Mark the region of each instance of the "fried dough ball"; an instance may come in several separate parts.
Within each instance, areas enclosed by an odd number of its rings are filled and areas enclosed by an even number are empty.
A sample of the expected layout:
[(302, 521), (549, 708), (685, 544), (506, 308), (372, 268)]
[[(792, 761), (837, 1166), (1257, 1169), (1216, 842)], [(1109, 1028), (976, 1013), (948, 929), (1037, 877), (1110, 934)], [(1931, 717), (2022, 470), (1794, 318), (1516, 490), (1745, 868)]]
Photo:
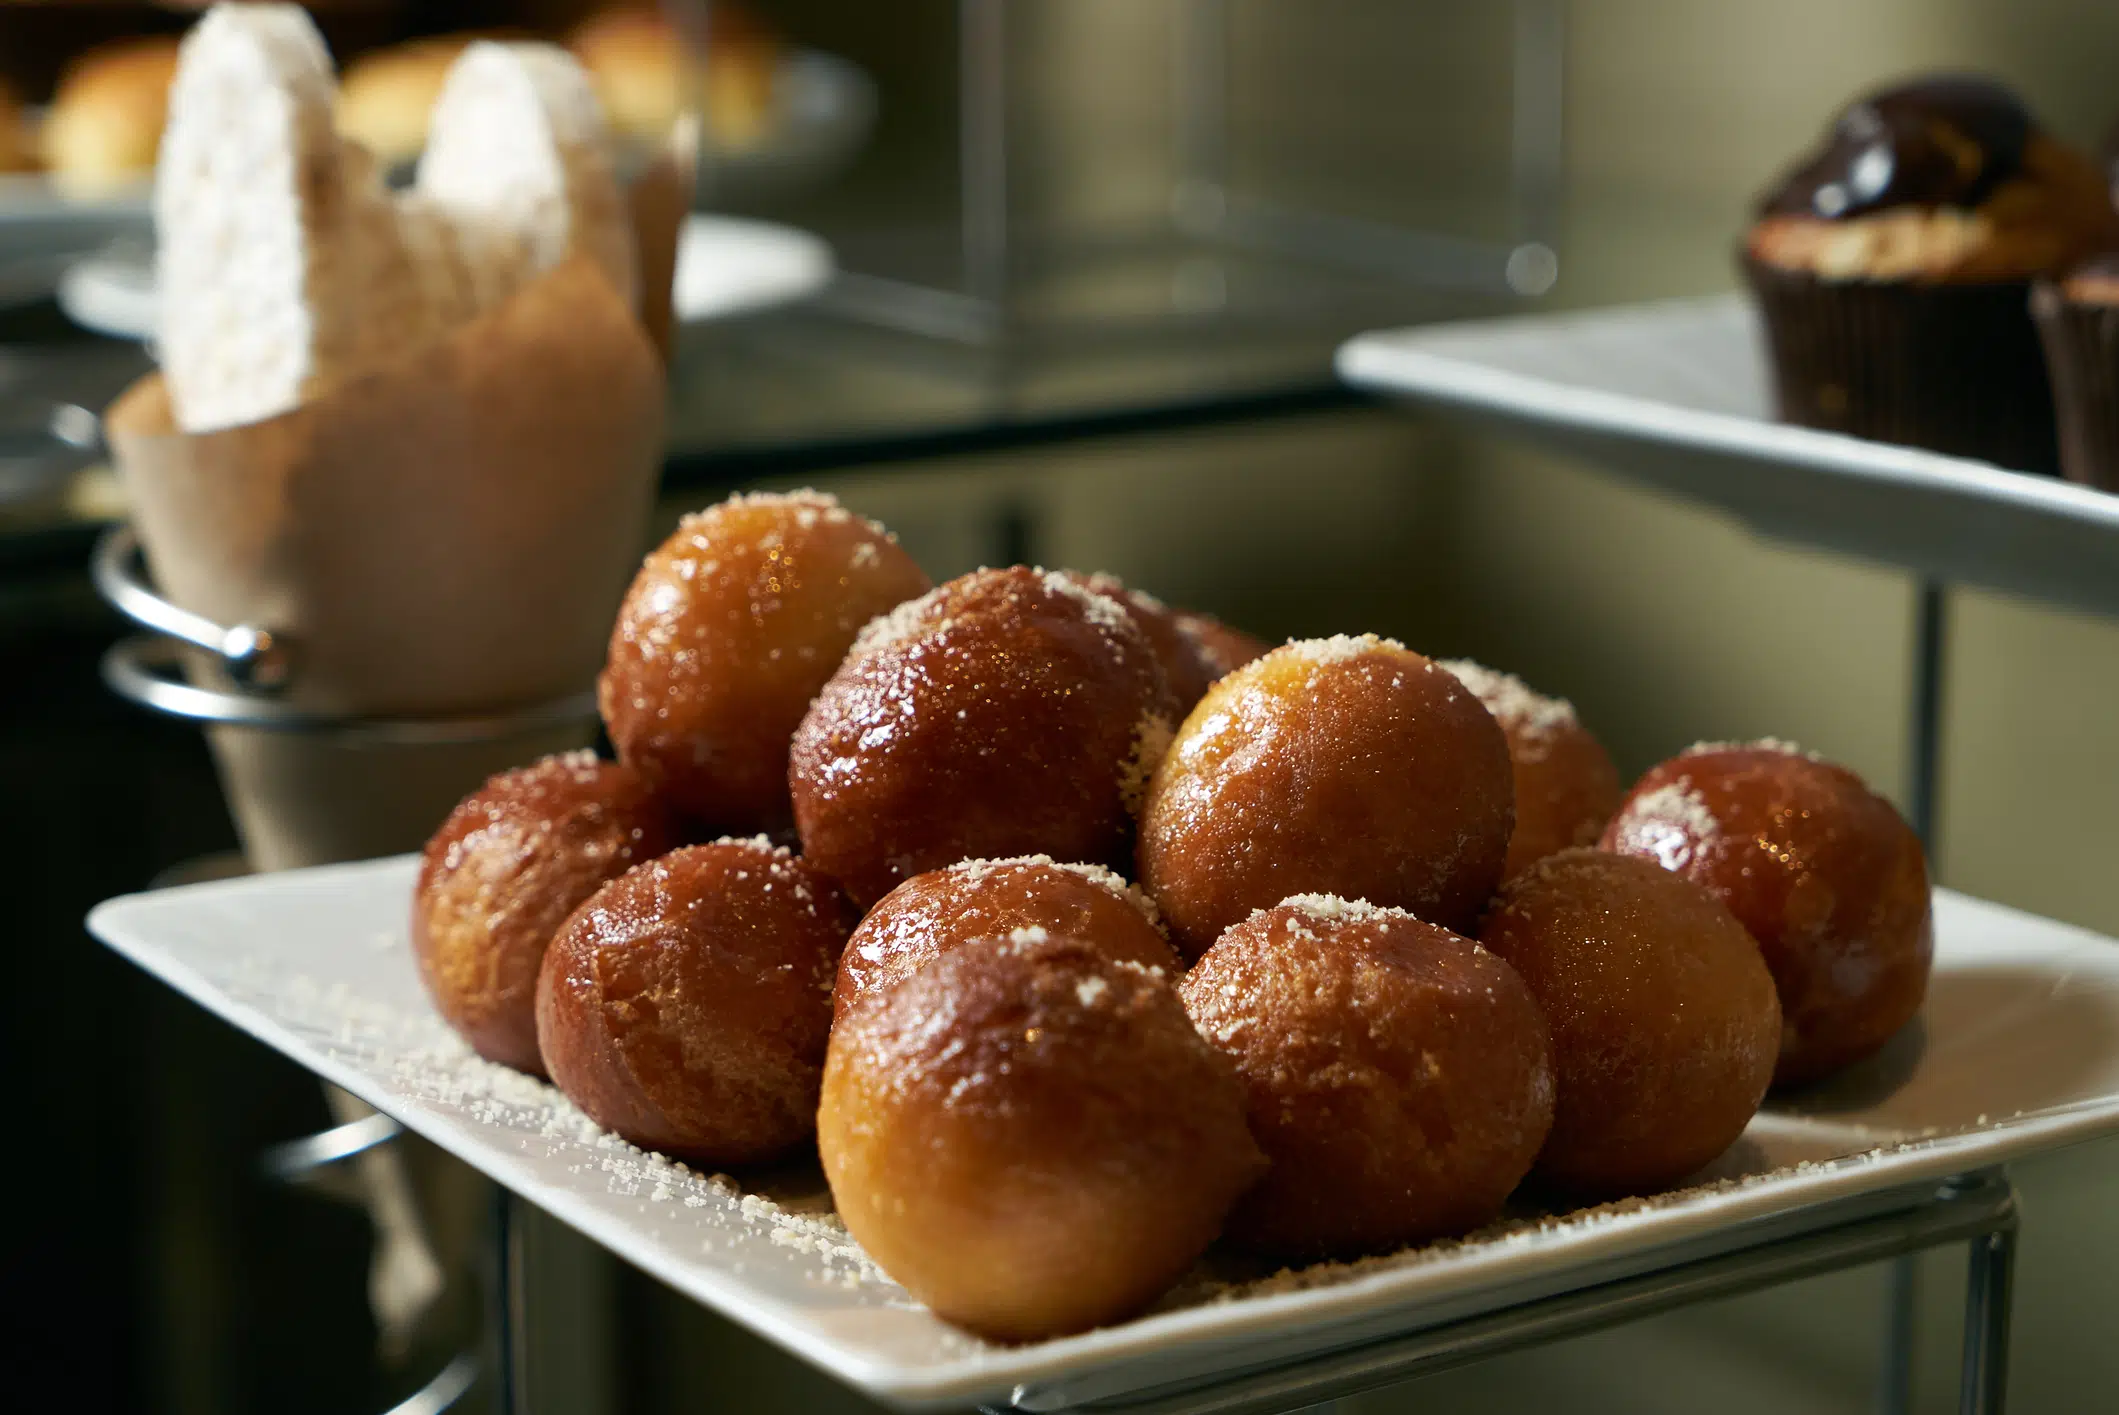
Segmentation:
[(441, 1015), (486, 1059), (542, 1077), (534, 1011), (538, 972), (549, 943), (574, 909), (605, 883), (676, 845), (671, 821), (635, 772), (585, 751), (551, 757), (496, 775), (458, 805), (425, 846), (414, 892), (411, 935), (423, 980)]
[(1932, 906), (1925, 857), (1918, 838), (1889, 802), (1872, 792), (1855, 773), (1769, 739), (1748, 745), (1704, 744), (1652, 769), (1634, 786), (1604, 835), (1603, 848), (1651, 859), (1713, 891), (1755, 938), (1780, 994), (1783, 1029), (1776, 1085), (1815, 1081), (1877, 1051), (1920, 1010), (1934, 953)]
[(787, 776), (788, 744), (810, 702), (839, 665), (863, 624), (929, 588), (927, 577), (886, 531), (819, 492), (743, 494), (685, 519), (674, 534), (646, 557), (619, 610), (599, 688), (599, 706), (619, 756), (656, 786), (678, 810), (716, 831), (767, 831), (791, 821)]
[(1365, 899), (1467, 934), (1498, 883), (1512, 828), (1514, 792), (1507, 743), (1495, 720), (1454, 676), (1396, 642), (1369, 636), (1290, 642), (1217, 682), (1187, 718), (1151, 784), (1139, 831), (1139, 879), (1155, 898), (1180, 952), (1195, 960), (1226, 929), (1294, 894), (1317, 893)]
[(1745, 930), (1710, 892), (1645, 860), (1572, 848), (1548, 857), (1506, 885), (1479, 932), (1482, 943), (1513, 965), (1543, 1007), (1551, 1032), (1557, 1091), (1552, 1131), (1536, 1163), (1537, 1174), (1560, 1188), (1590, 1199), (1649, 1193), (1673, 1186), (1720, 1155), (1745, 1129), (1771, 1081), (1781, 1022), (1771, 978)]
[(1173, 981), (1184, 969), (1161, 930), (1154, 905), (1145, 894), (1101, 866), (1060, 864), (1043, 855), (996, 861), (968, 861), (907, 880), (883, 898), (861, 921), (841, 954), (835, 991), (835, 1015), (842, 1015), (859, 1000), (911, 974), (933, 958), (974, 939), (1006, 936), (1034, 926), (1083, 944), (1112, 959), (1162, 969)]
[(1220, 678), (1269, 652), (1274, 645), (1207, 615), (1183, 610), (1178, 616), (1179, 626), (1200, 644), (1215, 678)]
[(1172, 714), (1167, 687), (1146, 638), (1123, 608), (1058, 573), (1017, 567), (961, 576), (869, 626), (809, 710), (794, 738), (789, 775), (804, 856), (866, 906), (913, 876), (967, 859), (1045, 854), (1059, 860), (1118, 865), (1126, 859), (1139, 793), (1168, 739)]
[(763, 838), (686, 847), (635, 869), (604, 887), (576, 910), (552, 943), (539, 978), (536, 1011), (540, 1047), (552, 1079), (591, 1119), (637, 1145), (701, 1164), (730, 1165), (765, 1160), (810, 1138), (831, 1016), (831, 984), (838, 955), (855, 917), (835, 885)]
[(966, 941), (845, 1014), (833, 1031), (818, 1118), (819, 1149), (838, 1213), (863, 1248), (935, 1314), (992, 1339), (1026, 1341), (1076, 1332), (1131, 1316), (1178, 1280), (1219, 1231), (1229, 1208), (1264, 1166), (1245, 1123), (1241, 1092), (1226, 1064), (1196, 1033), (1171, 987), (1155, 971), (1112, 959), (1089, 945), (1026, 928), (1007, 938)]
[(1220, 674), (1202, 641), (1184, 628), (1177, 613), (1154, 596), (1128, 587), (1115, 576), (1102, 572), (1090, 574), (1068, 571), (1063, 573), (1080, 585), (1115, 600), (1126, 609), (1149, 642), (1173, 695), (1176, 718), (1184, 716)]
[(1230, 1237), (1248, 1246), (1297, 1257), (1377, 1251), (1475, 1229), (1495, 1218), (1543, 1145), (1554, 1114), (1554, 1080), (1546, 1025), (1531, 992), (1507, 964), (1476, 944), (1401, 911), (1327, 896), (1300, 896), (1258, 913), (1222, 934), (1184, 981), (1180, 993), (1199, 1031), (1232, 1060), (1246, 1089), (1250, 1124), (1274, 1167), (1231, 1216)]
[(1508, 742), (1515, 788), (1515, 824), (1503, 873), (1509, 879), (1540, 859), (1565, 848), (1595, 844), (1618, 805), (1622, 792), (1617, 770), (1601, 743), (1579, 722), (1571, 703), (1532, 692), (1520, 679), (1465, 659), (1440, 662), (1478, 696), (1500, 725)]

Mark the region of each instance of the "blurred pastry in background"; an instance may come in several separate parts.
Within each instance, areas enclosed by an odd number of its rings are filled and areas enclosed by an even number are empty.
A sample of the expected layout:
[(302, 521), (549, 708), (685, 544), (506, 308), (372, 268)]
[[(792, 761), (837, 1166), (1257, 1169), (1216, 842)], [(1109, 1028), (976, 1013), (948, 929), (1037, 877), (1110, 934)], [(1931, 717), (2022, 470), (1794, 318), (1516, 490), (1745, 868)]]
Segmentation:
[(40, 164), (33, 130), (19, 96), (12, 87), (0, 81), (0, 172), (22, 172), (36, 170)]
[(2032, 311), (2042, 339), (2053, 389), (2062, 472), (2070, 480), (2119, 493), (2119, 254), (2106, 253), (2081, 264), (2062, 277), (2038, 282), (2033, 288)]
[(2035, 471), (2058, 470), (2050, 394), (2027, 304), (2030, 284), (2119, 239), (2105, 175), (2093, 161), (2050, 136), (2013, 92), (1982, 75), (1931, 75), (1865, 95), (1840, 114), (1823, 142), (1766, 195), (1743, 247), (1742, 266), (1764, 313), (1781, 416), (1790, 422)]
[(68, 64), (59, 79), (42, 131), (43, 158), (59, 188), (70, 195), (89, 197), (105, 195), (142, 182), (155, 168), (171, 79), (177, 65), (178, 41), (169, 35), (122, 39), (88, 49)]
[(592, 77), (614, 131), (630, 140), (659, 144), (682, 112), (701, 111), (713, 147), (732, 152), (754, 146), (767, 132), (772, 109), (774, 77), (780, 46), (778, 38), (745, 9), (721, 2), (711, 8), (702, 65), (686, 35), (658, 10), (620, 5), (591, 16), (574, 30), (566, 42)]
[(363, 145), (385, 169), (413, 162), (425, 147), (430, 113), (453, 63), (474, 39), (493, 37), (469, 32), (414, 39), (370, 52), (349, 64), (341, 76), (336, 120), (339, 133)]

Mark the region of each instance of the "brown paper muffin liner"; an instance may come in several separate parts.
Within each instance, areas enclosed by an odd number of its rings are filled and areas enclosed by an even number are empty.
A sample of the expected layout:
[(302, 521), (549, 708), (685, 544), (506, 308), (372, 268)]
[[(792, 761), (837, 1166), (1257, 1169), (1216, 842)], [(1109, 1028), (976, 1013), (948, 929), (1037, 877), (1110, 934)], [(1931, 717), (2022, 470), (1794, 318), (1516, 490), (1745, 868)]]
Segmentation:
[(1986, 461), (2014, 470), (2053, 474), (2060, 469), (2051, 400), (2039, 335), (2029, 314), (2029, 281), (1955, 285), (1823, 280), (1810, 273), (1770, 265), (1745, 254), (1740, 263), (1763, 312), (1780, 418), (1800, 425)]
[(2111, 491), (2119, 491), (2119, 306), (2069, 302), (2058, 287), (2042, 281), (2033, 290), (2031, 309), (2044, 346), (2054, 400), (2062, 472), (2070, 480)]

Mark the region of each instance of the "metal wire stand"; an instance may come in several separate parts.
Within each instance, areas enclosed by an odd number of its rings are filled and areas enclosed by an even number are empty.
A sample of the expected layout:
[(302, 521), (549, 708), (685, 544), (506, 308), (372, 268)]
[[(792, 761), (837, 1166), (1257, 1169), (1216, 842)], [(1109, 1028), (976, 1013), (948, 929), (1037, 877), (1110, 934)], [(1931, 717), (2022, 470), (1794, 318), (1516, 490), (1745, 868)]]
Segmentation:
[(1088, 1406), (1048, 1405), (1021, 1391), (1013, 1404), (982, 1407), (991, 1415), (1083, 1409), (1126, 1415), (1280, 1415), (1394, 1385), (1493, 1357), (1601, 1330), (1704, 1301), (1716, 1300), (1949, 1244), (1967, 1242), (1970, 1252), (1960, 1389), (1962, 1415), (2003, 1415), (2016, 1212), (2014, 1188), (1999, 1170), (1952, 1178), (1919, 1205), (1544, 1299), (1293, 1364), (1242, 1373), (1212, 1384)]

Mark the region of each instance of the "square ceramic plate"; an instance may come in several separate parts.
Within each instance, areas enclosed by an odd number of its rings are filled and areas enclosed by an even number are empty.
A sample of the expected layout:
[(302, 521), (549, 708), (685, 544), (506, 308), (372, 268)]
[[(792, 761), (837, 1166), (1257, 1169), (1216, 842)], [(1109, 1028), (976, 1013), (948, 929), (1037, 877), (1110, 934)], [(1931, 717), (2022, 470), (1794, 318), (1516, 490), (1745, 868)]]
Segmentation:
[(1001, 1399), (1042, 1410), (1298, 1358), (1918, 1201), (1941, 1178), (2119, 1129), (2119, 946), (2093, 934), (1948, 892), (1937, 893), (1937, 967), (1923, 1017), (1873, 1062), (1758, 1116), (1742, 1140), (1691, 1188), (1650, 1201), (1555, 1217), (1521, 1215), (1473, 1238), (1368, 1261), (1272, 1275), (1203, 1268), (1146, 1317), (1075, 1337), (1011, 1349), (982, 1343), (938, 1321), (880, 1273), (838, 1227), (815, 1172), (736, 1181), (696, 1174), (605, 1136), (547, 1086), (474, 1059), (432, 1012), (418, 981), (405, 926), (416, 861), (408, 857), (179, 888), (109, 901), (90, 914), (89, 927), (116, 950), (209, 1009), (362, 1098), (655, 1276), (876, 1398), (914, 1408)]
[(1780, 423), (1776, 418), (1758, 316), (1747, 298), (1727, 296), (1364, 333), (1339, 350), (1337, 371), (1355, 386), (1506, 428), (1660, 490), (1727, 510), (1767, 535), (2107, 614), (2119, 613), (2119, 495), (1985, 463)]

